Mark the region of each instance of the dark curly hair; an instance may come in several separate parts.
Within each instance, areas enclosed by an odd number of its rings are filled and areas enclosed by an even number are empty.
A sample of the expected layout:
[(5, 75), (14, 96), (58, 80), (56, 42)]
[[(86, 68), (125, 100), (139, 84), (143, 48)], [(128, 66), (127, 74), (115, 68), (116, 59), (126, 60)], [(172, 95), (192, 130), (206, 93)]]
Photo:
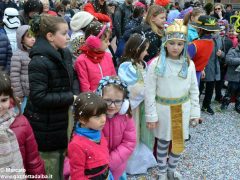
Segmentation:
[(38, 0), (29, 0), (23, 4), (24, 13), (28, 16), (30, 12), (35, 12), (41, 14), (43, 9), (41, 2)]

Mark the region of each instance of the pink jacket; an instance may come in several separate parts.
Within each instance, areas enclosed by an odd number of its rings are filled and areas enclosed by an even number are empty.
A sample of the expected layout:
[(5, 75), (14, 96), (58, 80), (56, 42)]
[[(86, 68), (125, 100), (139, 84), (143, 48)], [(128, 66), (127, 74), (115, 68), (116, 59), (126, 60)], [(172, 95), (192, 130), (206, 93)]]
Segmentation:
[(92, 92), (96, 90), (100, 80), (105, 76), (114, 76), (117, 74), (116, 73), (111, 56), (108, 52), (105, 52), (105, 54), (101, 62), (99, 63), (93, 63), (85, 54), (81, 54), (77, 59), (75, 63), (75, 69), (77, 73), (79, 82), (80, 82), (80, 87), (82, 92), (92, 91)]
[(104, 127), (103, 132), (108, 142), (108, 144), (110, 155), (110, 169), (114, 177), (114, 179), (118, 180), (119, 178), (123, 173), (126, 168), (127, 162), (130, 156), (133, 152), (136, 145), (136, 131), (134, 121), (133, 119), (126, 115), (120, 115), (118, 114), (112, 118), (108, 118)]

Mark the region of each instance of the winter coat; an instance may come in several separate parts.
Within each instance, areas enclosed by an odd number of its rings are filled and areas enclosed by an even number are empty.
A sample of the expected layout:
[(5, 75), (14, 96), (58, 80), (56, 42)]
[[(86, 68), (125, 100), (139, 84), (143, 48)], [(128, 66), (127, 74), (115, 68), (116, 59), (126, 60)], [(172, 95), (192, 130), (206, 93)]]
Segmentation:
[(71, 141), (68, 146), (68, 154), (70, 166), (70, 172), (71, 180), (86, 180), (90, 179), (91, 175), (85, 175), (85, 170), (88, 170), (109, 164), (109, 152), (107, 147), (107, 143), (105, 138), (102, 133), (100, 144), (98, 144), (95, 142), (83, 136), (75, 135), (73, 137)]
[(29, 78), (30, 94), (24, 114), (28, 119), (33, 129), (40, 151), (53, 151), (66, 148), (67, 146), (68, 110), (74, 99), (72, 95), (78, 94), (79, 90), (78, 91), (79, 86), (78, 82), (74, 75), (75, 74), (72, 65), (72, 58), (69, 49), (61, 49), (57, 50), (43, 37), (38, 37), (33, 47), (30, 52), (30, 56), (31, 60), (29, 64)]
[(13, 131), (15, 134), (17, 138), (23, 161), (24, 167), (26, 171), (26, 175), (38, 175), (42, 174), (45, 175), (45, 171), (44, 162), (40, 157), (38, 150), (38, 147), (31, 127), (28, 121), (25, 116), (21, 115), (16, 117), (14, 121), (11, 125), (10, 127)]
[(30, 20), (30, 18), (25, 14), (24, 10), (20, 10), (19, 13), (19, 18), (22, 26), (23, 25), (28, 25)]
[(127, 24), (125, 28), (125, 30), (123, 36), (124, 40), (127, 41), (132, 34), (132, 30), (140, 25), (142, 21), (142, 17), (140, 18), (132, 18)]
[(10, 69), (10, 63), (12, 55), (12, 50), (11, 45), (6, 34), (2, 33), (0, 33), (0, 71), (4, 71), (8, 73), (9, 73)]
[(240, 82), (240, 72), (235, 71), (236, 69), (240, 64), (240, 47), (238, 46), (234, 49), (235, 48), (230, 49), (226, 56), (226, 61), (225, 61), (228, 66), (227, 71), (226, 78), (228, 81), (239, 82)]
[(118, 40), (123, 34), (127, 24), (130, 20), (133, 12), (133, 6), (131, 5), (126, 5), (125, 1), (124, 3), (117, 8), (114, 14), (114, 20), (113, 24), (117, 38)]
[[(221, 37), (219, 35), (218, 37), (220, 38), (213, 38), (214, 42), (214, 47), (211, 55), (207, 65), (205, 68), (205, 78), (202, 80), (208, 82), (215, 81), (219, 81), (221, 77), (220, 66), (221, 57), (222, 58), (225, 56), (225, 53), (222, 51), (222, 55), (219, 58), (216, 54), (218, 50), (222, 50), (222, 43)], [(212, 38), (211, 36), (210, 39)]]
[(143, 59), (147, 62), (158, 55), (159, 54), (162, 42), (161, 37), (159, 35), (152, 31), (151, 27), (148, 24), (144, 23), (139, 26), (133, 29), (132, 32), (133, 33), (137, 33), (142, 34), (142, 32), (144, 33), (146, 38), (148, 39), (150, 43), (149, 42), (148, 55)]
[(98, 12), (95, 10), (93, 4), (90, 2), (86, 4), (85, 5), (83, 8), (83, 10), (88, 12), (94, 16), (95, 17), (96, 17), (99, 22), (112, 22), (110, 17), (109, 15)]
[(81, 90), (83, 92), (92, 91), (92, 92), (96, 90), (100, 80), (105, 76), (112, 76), (116, 75), (116, 72), (113, 63), (110, 53), (106, 52), (105, 52), (104, 56), (100, 63), (95, 63), (90, 60), (85, 54), (81, 54), (77, 59), (74, 66), (77, 73), (80, 84)]
[(109, 151), (110, 155), (110, 169), (113, 175), (116, 180), (121, 176), (126, 168), (127, 162), (130, 156), (133, 152), (136, 145), (136, 131), (134, 123), (134, 120), (126, 115), (120, 115), (118, 114), (112, 118), (107, 118), (106, 124), (105, 125), (103, 129), (104, 136), (105, 136), (108, 142)]
[(17, 97), (21, 97), (28, 96), (29, 94), (29, 89), (28, 70), (28, 65), (31, 59), (30, 60), (28, 51), (23, 48), (22, 43), (22, 39), (24, 35), (29, 28), (29, 26), (25, 25), (23, 26), (21, 26), (18, 30), (17, 38), (18, 50), (14, 52), (11, 60), (10, 75), (11, 81), (11, 85), (13, 89), (14, 95)]

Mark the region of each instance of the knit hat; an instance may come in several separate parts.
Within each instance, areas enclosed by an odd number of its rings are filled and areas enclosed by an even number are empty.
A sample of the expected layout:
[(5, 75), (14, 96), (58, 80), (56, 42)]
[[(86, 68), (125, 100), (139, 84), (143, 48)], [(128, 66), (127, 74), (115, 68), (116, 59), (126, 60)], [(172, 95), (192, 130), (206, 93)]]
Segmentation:
[(183, 63), (182, 68), (179, 73), (179, 77), (183, 78), (187, 78), (187, 72), (188, 74), (187, 68), (188, 70), (187, 53), (187, 46), (188, 48), (187, 37), (188, 27), (184, 25), (183, 24), (183, 20), (181, 19), (175, 19), (173, 23), (167, 27), (165, 34), (165, 36), (163, 39), (161, 47), (161, 52), (159, 56), (160, 59), (161, 57), (161, 60), (159, 64), (156, 68), (155, 70), (156, 74), (157, 74), (162, 77), (164, 76), (166, 69), (166, 56), (167, 54), (165, 48), (166, 43), (170, 40), (181, 40), (185, 41), (184, 45), (183, 54), (183, 59), (184, 59)]
[(91, 23), (94, 18), (94, 16), (89, 13), (85, 11), (79, 11), (81, 12), (77, 12), (72, 18), (70, 24), (70, 26), (73, 31), (77, 31), (85, 27), (89, 24)]

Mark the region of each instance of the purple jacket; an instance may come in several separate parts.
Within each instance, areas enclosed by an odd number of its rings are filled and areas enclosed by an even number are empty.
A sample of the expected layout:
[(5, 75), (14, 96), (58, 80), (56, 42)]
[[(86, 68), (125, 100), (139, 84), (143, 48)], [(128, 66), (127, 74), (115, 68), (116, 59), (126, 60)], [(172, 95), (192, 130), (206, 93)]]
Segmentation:
[(118, 114), (112, 118), (108, 118), (104, 127), (103, 132), (108, 142), (108, 144), (110, 155), (110, 169), (114, 177), (114, 179), (118, 180), (119, 178), (123, 173), (126, 168), (127, 162), (130, 156), (133, 152), (136, 145), (136, 131), (134, 121), (133, 119), (126, 115), (120, 115)]

